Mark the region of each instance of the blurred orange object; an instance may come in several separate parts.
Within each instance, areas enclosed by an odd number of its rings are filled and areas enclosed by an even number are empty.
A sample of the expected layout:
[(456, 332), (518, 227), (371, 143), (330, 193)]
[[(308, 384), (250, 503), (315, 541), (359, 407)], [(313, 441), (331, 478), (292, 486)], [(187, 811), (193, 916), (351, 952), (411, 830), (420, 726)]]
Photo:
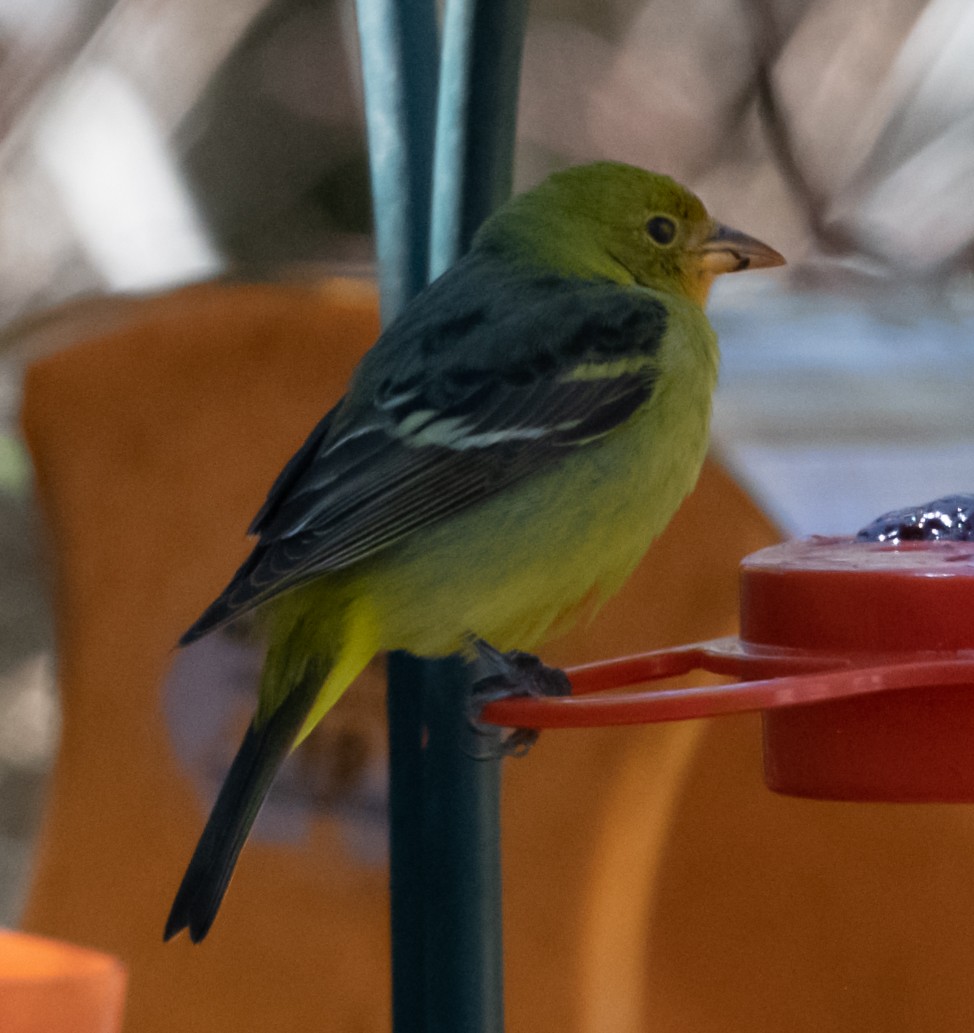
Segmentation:
[(5, 1033), (114, 1033), (121, 1029), (127, 977), (126, 969), (119, 960), (107, 954), (55, 940), (0, 929), (0, 1029)]
[[(133, 1033), (247, 1033), (299, 1029), (383, 1033), (389, 1029), (387, 873), (382, 852), (381, 794), (359, 806), (332, 788), (362, 770), (382, 787), (383, 685), (381, 666), (372, 667), (292, 760), (291, 786), (306, 793), (281, 799), (281, 817), (300, 810), (304, 822), (292, 836), (273, 823), (248, 844), (218, 922), (204, 945), (162, 941), (162, 923), (207, 811), (201, 769), (214, 789), (233, 751), (252, 706), (252, 685), (220, 699), (214, 663), (174, 696), (171, 670), (195, 659), (173, 643), (249, 551), (243, 531), (279, 468), (342, 389), (354, 364), (379, 330), (376, 296), (368, 283), (334, 280), (312, 286), (207, 284), (148, 299), (101, 299), (37, 324), (25, 346), (58, 352), (33, 364), (25, 383), (23, 423), (34, 459), (54, 565), (63, 731), (23, 926), (31, 931), (92, 944), (123, 959), (130, 972), (125, 1028)], [(504, 789), (505, 985), (510, 1028), (538, 1033), (890, 1033), (971, 1033), (974, 1005), (968, 974), (974, 964), (974, 822), (969, 808), (824, 803), (778, 797), (762, 787), (759, 715), (705, 721), (545, 733), (527, 758), (507, 765)], [(696, 490), (624, 589), (595, 619), (544, 650), (545, 661), (564, 665), (736, 632), (739, 560), (776, 540), (776, 531), (718, 465), (708, 461)], [(195, 762), (182, 751), (210, 714), (224, 722), (225, 738), (204, 741)]]

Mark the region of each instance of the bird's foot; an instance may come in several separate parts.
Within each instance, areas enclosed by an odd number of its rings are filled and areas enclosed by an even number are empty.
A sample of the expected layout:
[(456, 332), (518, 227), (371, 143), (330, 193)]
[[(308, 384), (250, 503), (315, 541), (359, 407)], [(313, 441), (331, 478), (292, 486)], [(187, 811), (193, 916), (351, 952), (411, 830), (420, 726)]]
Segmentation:
[(501, 652), (482, 640), (476, 638), (472, 643), (476, 653), (474, 668), (475, 679), (472, 691), (471, 724), (478, 733), (492, 738), (497, 741), (486, 755), (492, 759), (509, 756), (524, 756), (537, 740), (541, 731), (531, 728), (513, 728), (498, 739), (497, 727), (479, 722), (480, 711), (489, 703), (517, 696), (537, 697), (562, 696), (571, 694), (571, 682), (562, 670), (545, 665), (537, 656), (521, 651)]

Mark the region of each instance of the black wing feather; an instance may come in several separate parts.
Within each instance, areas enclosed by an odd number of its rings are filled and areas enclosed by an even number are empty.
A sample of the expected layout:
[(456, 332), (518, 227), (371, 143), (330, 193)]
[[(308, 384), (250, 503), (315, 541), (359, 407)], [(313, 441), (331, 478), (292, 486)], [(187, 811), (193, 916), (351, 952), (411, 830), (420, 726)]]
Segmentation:
[[(620, 426), (651, 397), (654, 381), (653, 357), (666, 329), (665, 309), (653, 296), (604, 283), (538, 278), (533, 298), (518, 280), (519, 298), (511, 308), (502, 289), (477, 293), (476, 313), (463, 320), (454, 305), (428, 305), (445, 311), (442, 321), (394, 324), (363, 362), (348, 398), (326, 415), (279, 476), (251, 528), (261, 536), (253, 552), (218, 599), (183, 636), (183, 645), (268, 599), (323, 572), (343, 569), (423, 528), (495, 495), (520, 480), (559, 461), (575, 448)], [(572, 379), (564, 360), (566, 350), (575, 358), (573, 366), (631, 358), (648, 360), (613, 376)], [(404, 354), (435, 351), (436, 377), (427, 379), (404, 361)], [(479, 349), (450, 337), (479, 335), (484, 325), (492, 330)], [(517, 360), (504, 363), (497, 341)], [(483, 366), (485, 349), (495, 352), (493, 362)], [(484, 293), (498, 309), (485, 308)], [(371, 372), (384, 367), (381, 379)]]
[(248, 529), (248, 535), (255, 535), (264, 533), (269, 517), (293, 492), (301, 490), (302, 479), (317, 459), (323, 441), (327, 435), (341, 402), (320, 420), (302, 445), (286, 464), (272, 485), (264, 502)]

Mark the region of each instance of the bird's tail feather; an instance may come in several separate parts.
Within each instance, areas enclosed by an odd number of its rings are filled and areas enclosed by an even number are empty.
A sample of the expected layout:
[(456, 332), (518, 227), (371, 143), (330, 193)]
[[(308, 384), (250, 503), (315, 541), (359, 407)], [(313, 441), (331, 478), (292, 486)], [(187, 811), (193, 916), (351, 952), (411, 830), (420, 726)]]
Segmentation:
[(193, 942), (198, 943), (206, 936), (219, 909), (241, 850), (279, 767), (292, 747), (321, 687), (327, 671), (321, 664), (309, 663), (301, 680), (267, 719), (249, 726), (214, 806), (175, 898), (165, 928), (164, 938), (168, 940), (186, 927)]

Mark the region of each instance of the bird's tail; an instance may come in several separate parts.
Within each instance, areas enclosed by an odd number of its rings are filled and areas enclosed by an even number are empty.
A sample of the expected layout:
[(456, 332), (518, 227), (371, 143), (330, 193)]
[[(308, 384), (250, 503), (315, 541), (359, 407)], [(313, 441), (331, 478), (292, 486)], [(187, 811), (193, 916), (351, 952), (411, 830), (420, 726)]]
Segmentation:
[(229, 883), (236, 861), (270, 787), (276, 771), (294, 745), (320, 691), (328, 669), (320, 663), (309, 662), (298, 685), (294, 686), (274, 712), (264, 720), (252, 723), (246, 733), (217, 799), (175, 898), (163, 935), (167, 941), (186, 927), (193, 942), (198, 943), (206, 936), (215, 918)]

